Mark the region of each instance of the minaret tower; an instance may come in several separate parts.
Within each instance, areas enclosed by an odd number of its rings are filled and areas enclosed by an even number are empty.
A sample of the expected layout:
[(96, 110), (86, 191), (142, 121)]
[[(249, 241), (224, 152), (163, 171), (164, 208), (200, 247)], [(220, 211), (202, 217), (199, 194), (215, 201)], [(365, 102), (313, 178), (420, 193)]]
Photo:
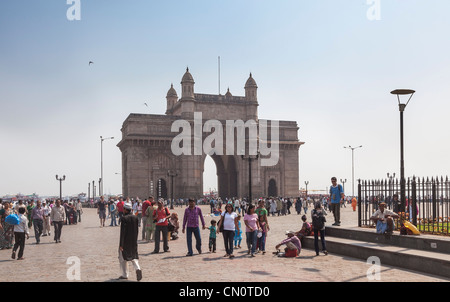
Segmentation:
[(173, 87), (173, 84), (171, 84), (171, 87), (168, 92), (166, 97), (167, 103), (166, 115), (167, 114), (172, 114), (172, 110), (178, 100), (178, 96), (176, 91)]
[(194, 85), (195, 83), (193, 78), (189, 71), (189, 67), (188, 69), (187, 67), (186, 72), (183, 77), (181, 82), (182, 88), (182, 99), (194, 99)]
[(245, 96), (248, 102), (249, 101), (257, 103), (257, 88), (258, 88), (256, 83), (252, 76), (251, 72), (250, 75), (245, 85)]

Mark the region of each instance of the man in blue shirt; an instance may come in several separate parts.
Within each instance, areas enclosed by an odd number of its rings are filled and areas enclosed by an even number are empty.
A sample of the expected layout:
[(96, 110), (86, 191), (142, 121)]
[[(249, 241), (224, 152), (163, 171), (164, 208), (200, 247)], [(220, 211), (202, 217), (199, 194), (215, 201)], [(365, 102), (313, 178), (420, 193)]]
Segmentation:
[(334, 222), (333, 225), (335, 226), (340, 226), (340, 205), (344, 198), (344, 192), (342, 186), (337, 184), (337, 180), (336, 176), (331, 178), (332, 185), (330, 189), (331, 209), (334, 215), (335, 224)]

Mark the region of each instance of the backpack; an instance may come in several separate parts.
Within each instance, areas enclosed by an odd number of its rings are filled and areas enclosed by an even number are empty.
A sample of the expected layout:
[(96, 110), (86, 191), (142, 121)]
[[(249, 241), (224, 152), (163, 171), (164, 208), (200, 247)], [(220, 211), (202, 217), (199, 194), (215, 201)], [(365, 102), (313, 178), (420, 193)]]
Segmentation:
[(313, 210), (312, 220), (312, 224), (315, 230), (321, 230), (323, 229), (325, 225), (326, 219), (324, 216), (323, 212), (319, 213), (315, 210)]
[(12, 214), (8, 215), (5, 219), (5, 223), (6, 222), (11, 225), (18, 225), (20, 224), (20, 220), (17, 214)]

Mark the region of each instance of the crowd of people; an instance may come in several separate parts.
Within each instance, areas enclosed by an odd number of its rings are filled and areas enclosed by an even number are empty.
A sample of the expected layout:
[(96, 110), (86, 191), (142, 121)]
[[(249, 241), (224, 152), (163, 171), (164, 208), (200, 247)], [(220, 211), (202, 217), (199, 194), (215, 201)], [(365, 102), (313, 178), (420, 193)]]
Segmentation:
[[(226, 258), (234, 258), (234, 251), (241, 248), (244, 233), (248, 257), (254, 257), (258, 254), (265, 255), (267, 234), (271, 230), (269, 222), (271, 216), (291, 215), (291, 207), (295, 209), (297, 215), (301, 215), (302, 225), (299, 231), (286, 231), (285, 236), (275, 247), (275, 255), (287, 257), (298, 257), (302, 248), (302, 239), (306, 236), (314, 236), (314, 248), (317, 256), (321, 250), (326, 256), (325, 226), (327, 210), (331, 210), (335, 220), (333, 225), (340, 226), (340, 209), (346, 201), (342, 187), (336, 184), (336, 178), (333, 177), (329, 196), (303, 196), (295, 199), (278, 197), (260, 198), (249, 203), (243, 198), (198, 200), (190, 199), (177, 204), (186, 206), (182, 220), (180, 222), (177, 213), (169, 211), (168, 202), (162, 199), (155, 200), (151, 195), (146, 200), (123, 198), (112, 198), (105, 200), (103, 196), (95, 204), (101, 228), (105, 227), (108, 219), (111, 227), (120, 226), (119, 260), (122, 271), (121, 279), (128, 278), (127, 263), (132, 261), (139, 281), (142, 277), (142, 272), (139, 266), (137, 247), (139, 236), (143, 242), (154, 242), (153, 254), (170, 252), (169, 241), (178, 239), (180, 232), (186, 235), (187, 257), (194, 255), (194, 247), (198, 254), (202, 254), (202, 238), (200, 230), (208, 230), (208, 248), (210, 253), (217, 252), (217, 237), (222, 235)], [(54, 243), (61, 243), (61, 232), (63, 225), (80, 223), (83, 210), (80, 201), (64, 201), (61, 205), (61, 200), (45, 200), (34, 202), (3, 203), (0, 210), (0, 249), (12, 249), (12, 256), (14, 260), (18, 249), (18, 259), (23, 259), (24, 243), (29, 236), (29, 229), (34, 228), (36, 244), (39, 244), (41, 236), (51, 236), (50, 225), (54, 226)], [(199, 204), (210, 204), (210, 215), (214, 217), (207, 226)], [(8, 223), (7, 219), (12, 213), (17, 215), (19, 223), (13, 225)], [(382, 223), (385, 214), (393, 215), (391, 213), (377, 213), (377, 222)], [(384, 225), (376, 227), (385, 230)], [(279, 250), (284, 245), (284, 251)]]
[(75, 225), (81, 221), (81, 217), (83, 212), (80, 200), (77, 201), (73, 200), (70, 201), (66, 200), (62, 202), (58, 199), (51, 199), (47, 200), (28, 201), (20, 200), (14, 203), (9, 201), (4, 202), (0, 199), (0, 250), (7, 250), (12, 249), (12, 253), (11, 258), (16, 259), (16, 252), (18, 252), (17, 259), (22, 261), (24, 257), (25, 240), (29, 238), (30, 229), (33, 229), (35, 236), (35, 244), (40, 244), (41, 237), (51, 236), (51, 226), (54, 225), (54, 239), (55, 243), (61, 243), (61, 233), (63, 225)]
[[(139, 235), (139, 225), (143, 225), (142, 240), (154, 242), (154, 248), (151, 254), (166, 253), (170, 252), (168, 241), (178, 239), (179, 230), (186, 235), (187, 252), (186, 257), (194, 256), (194, 246), (197, 254), (203, 254), (201, 230), (208, 230), (208, 248), (210, 253), (217, 253), (217, 238), (221, 233), (225, 250), (225, 258), (234, 258), (234, 251), (241, 248), (244, 232), (248, 257), (254, 257), (259, 253), (263, 255), (266, 253), (266, 241), (267, 235), (270, 230), (269, 219), (270, 208), (273, 200), (280, 201), (286, 204), (286, 213), (281, 206), (280, 215), (290, 215), (287, 199), (281, 198), (270, 198), (256, 200), (256, 205), (248, 203), (244, 200), (232, 199), (223, 202), (219, 199), (210, 201), (210, 216), (218, 216), (218, 221), (214, 218), (209, 221), (211, 225), (207, 226), (201, 209), (198, 204), (198, 200), (188, 199), (181, 224), (176, 213), (171, 213), (166, 201), (160, 199), (156, 201), (150, 196), (144, 202), (120, 199), (115, 207), (125, 209), (120, 223), (121, 241), (119, 248), (119, 258), (122, 274), (119, 279), (128, 279), (127, 261), (131, 261), (136, 271), (138, 281), (142, 278), (142, 271), (139, 266), (137, 248), (137, 242)], [(316, 202), (311, 211), (311, 223), (305, 214), (301, 216), (302, 222), (301, 230), (295, 231), (286, 231), (286, 238), (280, 241), (275, 247), (277, 256), (290, 257), (296, 257), (300, 254), (302, 247), (302, 239), (306, 236), (314, 236), (316, 256), (321, 251), (327, 255), (325, 239), (325, 225), (327, 212), (322, 206), (322, 202)], [(321, 250), (319, 248), (319, 237), (320, 235)], [(279, 249), (285, 245), (283, 252)], [(126, 246), (127, 237), (130, 243)], [(137, 213), (142, 213), (141, 217)]]

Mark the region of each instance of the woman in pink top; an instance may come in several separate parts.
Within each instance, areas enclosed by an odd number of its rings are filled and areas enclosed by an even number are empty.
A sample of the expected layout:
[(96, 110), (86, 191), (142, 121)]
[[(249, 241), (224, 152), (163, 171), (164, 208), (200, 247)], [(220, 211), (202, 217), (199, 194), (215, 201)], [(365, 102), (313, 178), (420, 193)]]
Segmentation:
[(255, 212), (255, 206), (253, 205), (249, 205), (247, 212), (244, 217), (244, 222), (246, 226), (246, 235), (248, 250), (248, 254), (251, 254), (251, 257), (254, 257), (255, 251), (256, 251), (257, 235), (260, 228), (258, 217), (258, 216)]

